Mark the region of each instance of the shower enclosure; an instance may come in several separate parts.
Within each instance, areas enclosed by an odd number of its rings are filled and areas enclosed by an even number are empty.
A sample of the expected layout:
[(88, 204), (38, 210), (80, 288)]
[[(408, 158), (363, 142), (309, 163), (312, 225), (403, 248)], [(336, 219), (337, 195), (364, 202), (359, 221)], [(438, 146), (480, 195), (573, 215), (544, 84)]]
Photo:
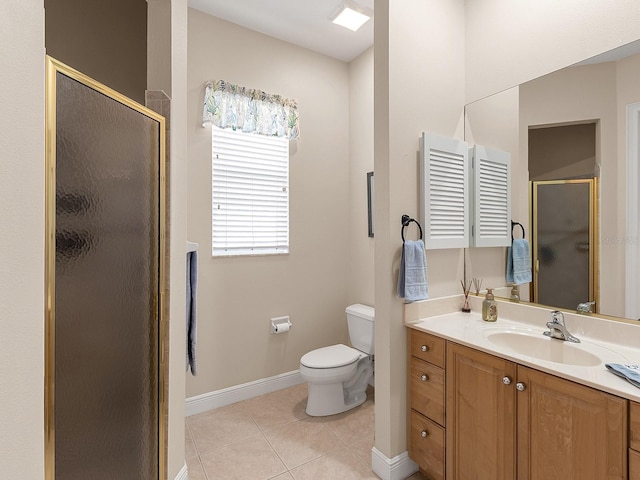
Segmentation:
[(102, 479), (135, 480), (165, 479), (166, 475), (166, 407), (164, 393), (166, 387), (164, 301), (165, 216), (164, 159), (165, 124), (162, 117), (86, 76), (48, 57), (47, 62), (47, 188), (46, 251), (45, 440), (45, 479), (50, 480)]
[(597, 311), (597, 270), (597, 222), (596, 179), (590, 179), (539, 181), (532, 182), (533, 252), (534, 275), (533, 282), (533, 302), (576, 311), (579, 304), (593, 302), (593, 311)]

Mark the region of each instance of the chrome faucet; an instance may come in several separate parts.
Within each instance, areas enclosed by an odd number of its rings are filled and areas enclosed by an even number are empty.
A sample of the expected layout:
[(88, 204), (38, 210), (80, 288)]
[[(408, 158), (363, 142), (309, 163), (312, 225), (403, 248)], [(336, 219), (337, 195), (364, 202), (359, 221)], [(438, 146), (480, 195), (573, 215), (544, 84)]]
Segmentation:
[(571, 342), (576, 343), (580, 343), (580, 340), (569, 333), (566, 327), (563, 314), (562, 312), (556, 310), (551, 312), (552, 321), (546, 323), (546, 325), (550, 330), (543, 332), (544, 335), (553, 338)]
[(578, 304), (577, 309), (577, 313), (588, 315), (594, 313), (595, 303), (596, 302), (591, 301), (589, 302), (585, 302)]

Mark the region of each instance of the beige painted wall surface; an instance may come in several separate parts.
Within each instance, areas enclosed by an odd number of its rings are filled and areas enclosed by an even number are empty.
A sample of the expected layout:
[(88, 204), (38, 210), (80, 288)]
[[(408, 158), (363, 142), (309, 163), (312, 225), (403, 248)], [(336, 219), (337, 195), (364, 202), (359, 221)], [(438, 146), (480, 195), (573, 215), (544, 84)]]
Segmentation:
[(373, 87), (373, 47), (354, 60), (349, 65), (349, 196), (350, 200), (349, 219), (349, 250), (348, 289), (349, 303), (361, 303), (374, 306), (374, 238), (368, 237), (367, 186), (367, 172), (373, 171), (374, 163), (374, 150), (373, 132), (374, 128), (373, 107), (374, 100)]
[(609, 236), (609, 243), (614, 244), (624, 252), (630, 244), (638, 245), (638, 238), (629, 238), (626, 228), (626, 214), (627, 171), (626, 167), (627, 143), (627, 105), (640, 102), (640, 88), (637, 81), (640, 76), (640, 54), (629, 58), (618, 61), (616, 65), (617, 71), (617, 93), (618, 97), (617, 114), (618, 125), (617, 140), (619, 161), (618, 178), (618, 184), (625, 187), (618, 190), (618, 205), (622, 206), (617, 213), (618, 223), (625, 227), (619, 232), (617, 237)]
[(144, 94), (147, 87), (147, 40), (146, 36), (147, 14), (147, 3), (143, 0), (111, 0), (107, 2), (101, 2), (81, 0), (45, 0), (46, 18), (46, 45), (48, 54), (59, 60), (144, 105)]
[(0, 103), (2, 110), (0, 118), (0, 336), (2, 343), (0, 354), (0, 469), (2, 478), (42, 479), (44, 474), (44, 394), (43, 390), (44, 368), (44, 134), (44, 6), (42, 0), (27, 2), (12, 0), (0, 2), (0, 43), (11, 48), (0, 48), (0, 63), (3, 67), (3, 74), (0, 78)]
[[(375, 28), (375, 116), (376, 228), (375, 263), (376, 333), (376, 448), (391, 459), (406, 450), (406, 338), (402, 320), (402, 301), (396, 298), (395, 291), (401, 246), (401, 217), (404, 212), (415, 218), (418, 214), (419, 169), (418, 160), (419, 137), (423, 130), (462, 139), (462, 119), (464, 100), (464, 1), (434, 2), (415, 0), (399, 2), (383, 0), (376, 3)], [(427, 251), (429, 294), (433, 297), (458, 293), (462, 269), (462, 249)]]
[(161, 27), (166, 35), (170, 35), (171, 53), (170, 85), (171, 107), (170, 137), (167, 142), (170, 149), (170, 167), (167, 173), (170, 177), (170, 197), (169, 201), (170, 217), (170, 298), (169, 341), (168, 444), (168, 480), (175, 479), (185, 464), (184, 459), (184, 408), (186, 331), (185, 327), (186, 305), (186, 285), (185, 280), (186, 258), (185, 252), (187, 224), (188, 158), (188, 137), (187, 132), (188, 118), (187, 51), (188, 13), (187, 0), (161, 0), (170, 3), (170, 23)]
[[(513, 88), (469, 104), (465, 108), (465, 139), (470, 146), (476, 144), (508, 152), (511, 156), (511, 179), (513, 187), (511, 201), (511, 219), (523, 224), (529, 236), (530, 234), (528, 223), (529, 207), (527, 195), (528, 173), (526, 162), (520, 162), (518, 158), (519, 142), (519, 92), (518, 88)], [(483, 248), (469, 248), (466, 253), (466, 272), (467, 281), (477, 277), (482, 279), (482, 289), (505, 286), (505, 269), (506, 247)], [(528, 299), (528, 285), (520, 287), (521, 300)], [(517, 229), (516, 238), (520, 238), (520, 233)]]
[(638, 39), (638, 25), (640, 21), (640, 2), (632, 0), (564, 0), (560, 2), (553, 0), (540, 0), (533, 2), (515, 2), (511, 0), (474, 0), (466, 2), (466, 101), (470, 102), (565, 67), (595, 55)]
[[(188, 239), (200, 243), (198, 302), (198, 376), (187, 376), (187, 397), (295, 370), (302, 355), (314, 348), (347, 341), (346, 315), (349, 259), (349, 166), (348, 161), (349, 81), (347, 64), (251, 31), (194, 10), (189, 9), (188, 100), (189, 173), (188, 178)], [(211, 258), (211, 127), (201, 127), (203, 94), (205, 81), (219, 79), (299, 100), (301, 141), (291, 144), (290, 167), (290, 255), (230, 258)], [(285, 334), (270, 334), (270, 317), (289, 315), (293, 324), (292, 330)]]

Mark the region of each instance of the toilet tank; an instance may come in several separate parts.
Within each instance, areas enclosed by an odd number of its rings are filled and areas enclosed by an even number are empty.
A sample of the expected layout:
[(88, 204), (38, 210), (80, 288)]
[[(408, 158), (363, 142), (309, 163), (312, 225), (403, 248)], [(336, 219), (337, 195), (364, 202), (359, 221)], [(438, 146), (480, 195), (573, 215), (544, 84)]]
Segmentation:
[(348, 325), (349, 335), (352, 346), (362, 352), (372, 355), (374, 354), (374, 328), (375, 308), (360, 304), (355, 304), (347, 307), (346, 310)]

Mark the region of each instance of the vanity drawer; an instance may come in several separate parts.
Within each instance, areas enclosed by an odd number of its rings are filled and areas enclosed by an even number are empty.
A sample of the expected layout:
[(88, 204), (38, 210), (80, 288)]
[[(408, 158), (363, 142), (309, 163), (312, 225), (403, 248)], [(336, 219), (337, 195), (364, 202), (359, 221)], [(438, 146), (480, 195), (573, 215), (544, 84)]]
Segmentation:
[(412, 410), (411, 415), (410, 449), (409, 454), (412, 460), (417, 463), (420, 469), (424, 471), (429, 479), (438, 480), (444, 480), (445, 458), (445, 430), (440, 426)]
[(445, 340), (441, 338), (413, 329), (409, 329), (411, 337), (410, 346), (410, 355), (431, 363), (443, 368), (445, 367)]
[(640, 451), (640, 404), (632, 402), (630, 402), (630, 420), (629, 424), (630, 428), (630, 436), (629, 440), (630, 446), (633, 449)]
[(410, 390), (410, 407), (443, 426), (445, 425), (445, 375), (444, 370), (431, 364), (418, 359), (414, 357), (410, 357), (410, 364), (409, 382)]
[(629, 480), (640, 480), (640, 453), (634, 450), (629, 449)]

